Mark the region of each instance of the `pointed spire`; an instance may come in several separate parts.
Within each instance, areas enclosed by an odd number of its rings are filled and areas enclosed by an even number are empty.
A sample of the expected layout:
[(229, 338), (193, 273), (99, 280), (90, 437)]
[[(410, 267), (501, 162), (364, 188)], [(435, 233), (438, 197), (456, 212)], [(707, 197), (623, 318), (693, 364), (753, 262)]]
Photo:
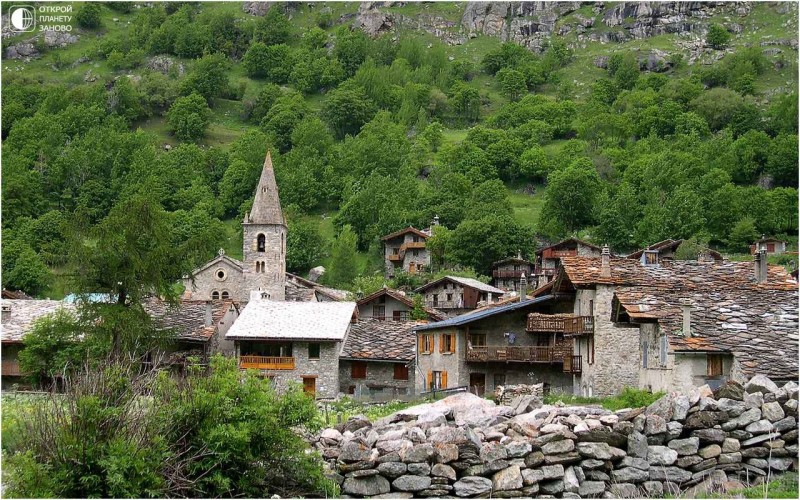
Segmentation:
[(275, 224), (286, 225), (285, 221), (281, 208), (277, 185), (272, 164), (270, 151), (267, 151), (262, 173), (256, 190), (253, 205), (247, 222), (254, 224)]

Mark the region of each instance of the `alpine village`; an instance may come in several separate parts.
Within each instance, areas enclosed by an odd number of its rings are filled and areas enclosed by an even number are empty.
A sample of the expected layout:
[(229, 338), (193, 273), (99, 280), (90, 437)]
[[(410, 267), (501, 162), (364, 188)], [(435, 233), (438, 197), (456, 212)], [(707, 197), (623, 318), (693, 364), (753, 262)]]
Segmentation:
[(0, 495), (16, 498), (798, 498), (798, 2), (240, 2), (86, 2), (2, 4), (2, 426)]

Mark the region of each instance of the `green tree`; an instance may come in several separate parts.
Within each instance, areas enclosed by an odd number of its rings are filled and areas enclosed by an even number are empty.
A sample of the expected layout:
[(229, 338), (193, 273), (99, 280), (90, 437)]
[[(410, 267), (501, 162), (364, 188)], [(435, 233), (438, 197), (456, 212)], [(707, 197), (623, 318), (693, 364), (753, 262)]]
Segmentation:
[(218, 96), (228, 88), (228, 72), (229, 64), (226, 57), (221, 53), (214, 53), (216, 54), (206, 55), (196, 61), (193, 68), (186, 77), (181, 84), (181, 93), (185, 95), (196, 93), (202, 96), (209, 102), (213, 98)]
[(465, 122), (475, 122), (479, 118), (481, 102), (479, 92), (474, 88), (467, 85), (462, 82), (457, 82), (450, 88), (450, 95), (449, 99), (454, 111), (458, 117), (462, 118)]
[(789, 187), (796, 186), (798, 177), (798, 136), (795, 134), (780, 134), (772, 140), (768, 155), (765, 171), (770, 174), (778, 185)]
[(519, 252), (527, 255), (531, 253), (532, 231), (516, 222), (512, 216), (507, 214), (491, 214), (479, 219), (464, 220), (452, 233), (451, 253), (455, 262), (464, 266), (470, 267), (481, 273), (487, 274), (491, 272), (492, 263)]
[(719, 50), (725, 48), (728, 44), (731, 38), (730, 33), (723, 27), (718, 24), (711, 24), (708, 29), (708, 32), (706, 38), (706, 42), (713, 48)]
[(276, 45), (286, 43), (290, 40), (292, 27), (291, 23), (282, 12), (279, 5), (275, 4), (269, 9), (265, 15), (257, 20), (254, 33), (254, 37), (257, 42), (262, 42), (267, 45)]
[(674, 256), (675, 260), (697, 260), (700, 255), (708, 249), (706, 244), (695, 237), (690, 237), (692, 238), (685, 239), (677, 248)]
[(727, 239), (727, 244), (730, 250), (736, 252), (747, 252), (751, 244), (759, 238), (759, 234), (756, 227), (755, 220), (749, 216), (741, 219), (733, 226)]
[(331, 254), (332, 258), (331, 263), (330, 270), (323, 276), (327, 278), (327, 282), (333, 285), (348, 287), (359, 273), (356, 260), (356, 246), (357, 238), (350, 225), (345, 225), (334, 242)]
[(31, 295), (37, 296), (43, 292), (49, 285), (52, 279), (50, 271), (40, 257), (28, 244), (12, 241), (4, 243), (2, 265), (2, 283), (4, 288), (24, 291)]
[(539, 222), (539, 230), (550, 236), (560, 236), (572, 233), (592, 223), (594, 210), (594, 205), (600, 181), (595, 170), (575, 165), (559, 171), (551, 172), (548, 178), (548, 184), (544, 194), (544, 202)]
[(170, 108), (167, 117), (168, 124), (174, 135), (179, 139), (183, 141), (196, 141), (201, 139), (204, 135), (210, 120), (211, 113), (204, 98), (196, 93), (191, 95), (177, 99)]
[(545, 180), (550, 170), (550, 162), (549, 158), (541, 146), (536, 145), (524, 151), (519, 161), (520, 165), (520, 173), (524, 176), (532, 180), (540, 182)]
[(359, 29), (352, 30), (345, 26), (337, 28), (334, 49), (334, 55), (341, 63), (347, 76), (351, 76), (355, 74), (358, 69), (365, 60), (368, 52), (369, 41), (365, 33)]
[(503, 68), (496, 74), (497, 78), (501, 85), (503, 92), (508, 99), (512, 101), (518, 101), (527, 91), (526, 77), (522, 73), (516, 70), (508, 68)]
[(80, 27), (88, 29), (94, 29), (101, 26), (101, 16), (102, 6), (98, 3), (86, 3), (78, 10), (75, 17), (77, 22)]
[(307, 271), (313, 267), (320, 264), (321, 260), (325, 255), (325, 242), (319, 231), (318, 227), (310, 222), (297, 221), (297, 222), (290, 220), (287, 241), (287, 250), (286, 259), (287, 271), (298, 273)]
[(286, 83), (292, 71), (293, 63), (292, 50), (285, 44), (272, 45), (256, 42), (249, 47), (243, 59), (243, 64), (248, 76), (258, 78), (265, 78), (269, 81), (280, 84)]
[(364, 124), (371, 120), (377, 111), (377, 107), (367, 96), (363, 88), (353, 82), (345, 82), (329, 93), (321, 112), (322, 116), (330, 126), (337, 138), (341, 139), (346, 135), (356, 135)]
[(57, 377), (81, 367), (85, 361), (86, 353), (83, 343), (83, 336), (77, 317), (71, 312), (65, 309), (60, 309), (53, 313), (39, 318), (33, 325), (32, 329), (26, 334), (24, 347), (19, 356), (21, 369), (30, 374), (31, 379), (36, 382), (38, 386), (44, 386), (55, 383)]

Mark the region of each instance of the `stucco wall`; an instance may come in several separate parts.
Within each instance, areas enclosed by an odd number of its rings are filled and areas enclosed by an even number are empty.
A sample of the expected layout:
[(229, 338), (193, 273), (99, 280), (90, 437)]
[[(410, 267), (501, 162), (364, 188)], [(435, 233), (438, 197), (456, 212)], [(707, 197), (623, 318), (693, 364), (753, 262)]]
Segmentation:
[(398, 364), (404, 365), (408, 362), (396, 362), (362, 360), (367, 363), (366, 378), (353, 379), (351, 370), (352, 364), (351, 360), (341, 359), (339, 363), (339, 388), (340, 392), (348, 394), (350, 387), (354, 387), (357, 394), (385, 396), (392, 395), (404, 395), (409, 393), (413, 387), (413, 371), (410, 367), (408, 380), (394, 380), (394, 366)]

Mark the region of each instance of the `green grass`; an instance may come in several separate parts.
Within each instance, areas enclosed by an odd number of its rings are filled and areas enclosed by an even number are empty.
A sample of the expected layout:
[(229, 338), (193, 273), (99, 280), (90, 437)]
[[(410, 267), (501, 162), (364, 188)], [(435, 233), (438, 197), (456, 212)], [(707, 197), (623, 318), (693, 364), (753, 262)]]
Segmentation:
[(523, 186), (513, 187), (509, 187), (508, 197), (511, 203), (515, 218), (519, 223), (529, 227), (535, 227), (537, 223), (544, 201), (543, 195), (544, 187), (540, 185), (535, 185), (535, 194), (531, 195), (522, 192)]
[(574, 404), (598, 404), (606, 409), (614, 411), (625, 408), (635, 408), (647, 406), (656, 401), (665, 394), (662, 392), (652, 393), (648, 391), (626, 387), (621, 393), (615, 396), (602, 398), (592, 397), (584, 397), (567, 394), (552, 393), (544, 397), (544, 404), (554, 404), (557, 402), (562, 402), (567, 405)]
[(700, 493), (694, 498), (722, 499), (721, 498), (772, 499), (795, 499), (800, 497), (800, 493), (798, 490), (798, 472), (787, 472), (764, 484), (752, 486), (737, 490), (731, 490), (724, 493)]

